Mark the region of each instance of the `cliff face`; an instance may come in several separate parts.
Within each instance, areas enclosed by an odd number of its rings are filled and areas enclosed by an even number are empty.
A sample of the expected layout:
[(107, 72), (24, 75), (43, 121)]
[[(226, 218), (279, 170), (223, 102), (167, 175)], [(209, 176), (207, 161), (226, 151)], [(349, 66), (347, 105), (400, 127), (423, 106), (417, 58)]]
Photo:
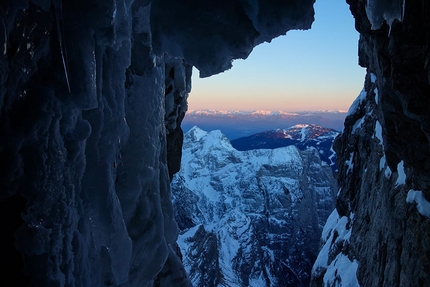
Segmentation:
[(2, 266), (1, 279), (16, 286), (150, 286), (157, 275), (156, 284), (164, 286), (179, 286), (188, 284), (174, 245), (178, 231), (173, 215), (169, 186), (170, 178), (179, 166), (182, 135), (179, 125), (186, 109), (186, 100), (190, 87), (191, 65), (198, 67), (204, 77), (230, 68), (233, 58), (246, 58), (254, 46), (294, 29), (308, 29), (313, 19), (313, 1), (247, 1), (91, 0), (86, 1), (64, 0), (16, 0), (0, 2), (0, 216), (6, 243), (0, 246)]
[[(404, 13), (395, 13), (396, 17), (384, 17), (391, 26), (382, 23), (382, 6), (372, 12), (368, 5), (382, 5), (374, 1), (347, 1), (356, 20), (356, 28), (360, 32), (359, 51), (359, 63), (368, 70), (363, 90), (351, 108), (345, 122), (345, 129), (333, 146), (337, 153), (339, 190), (336, 206), (339, 220), (331, 222), (323, 236), (323, 247), (313, 271), (313, 286), (334, 286), (339, 283), (345, 287), (350, 282), (364, 286), (430, 286), (430, 280), (430, 202), (430, 114), (430, 68), (428, 63), (430, 55), (430, 4), (426, 1), (404, 1)], [(402, 7), (401, 1), (384, 1), (390, 7)]]

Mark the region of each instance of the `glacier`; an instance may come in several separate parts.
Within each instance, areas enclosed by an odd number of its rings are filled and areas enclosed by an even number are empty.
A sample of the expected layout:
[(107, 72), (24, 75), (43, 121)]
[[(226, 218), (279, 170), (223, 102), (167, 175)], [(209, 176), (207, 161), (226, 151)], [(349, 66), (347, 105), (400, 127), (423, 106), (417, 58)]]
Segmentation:
[(301, 151), (293, 145), (275, 149), (256, 149), (245, 151), (239, 151), (233, 148), (227, 138), (218, 130), (206, 132), (194, 126), (184, 137), (182, 166), (180, 170), (174, 177), (172, 183), (172, 197), (176, 219), (181, 230), (178, 240), (184, 264), (193, 286), (308, 286), (310, 278), (311, 268), (318, 251), (319, 239), (323, 225), (334, 207), (334, 194), (338, 190), (330, 167), (320, 160), (319, 152), (314, 148)]

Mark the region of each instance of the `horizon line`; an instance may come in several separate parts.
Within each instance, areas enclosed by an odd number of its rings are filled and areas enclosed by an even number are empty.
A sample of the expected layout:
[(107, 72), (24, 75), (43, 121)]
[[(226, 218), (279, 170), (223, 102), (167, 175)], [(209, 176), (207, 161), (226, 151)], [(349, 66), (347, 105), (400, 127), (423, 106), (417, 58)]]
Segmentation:
[(339, 109), (331, 109), (311, 110), (301, 110), (295, 111), (275, 110), (258, 109), (254, 110), (234, 110), (224, 109), (190, 109), (185, 113), (189, 113), (197, 111), (224, 112), (239, 112), (254, 113), (258, 112), (263, 113), (294, 113), (315, 112), (332, 112), (347, 113), (348, 111), (349, 110)]

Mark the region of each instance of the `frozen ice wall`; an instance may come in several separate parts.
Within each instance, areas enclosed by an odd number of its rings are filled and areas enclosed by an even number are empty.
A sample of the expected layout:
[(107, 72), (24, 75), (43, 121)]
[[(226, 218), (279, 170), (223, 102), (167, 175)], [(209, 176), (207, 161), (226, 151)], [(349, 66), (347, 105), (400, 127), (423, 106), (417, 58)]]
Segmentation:
[(182, 138), (180, 123), (187, 108), (186, 100), (191, 87), (191, 65), (199, 68), (203, 77), (229, 69), (233, 58), (246, 58), (254, 46), (293, 29), (308, 29), (313, 19), (313, 0), (277, 1), (107, 0), (17, 0), (0, 2), (0, 214), (5, 243), (0, 247), (2, 264), (1, 278), (18, 286), (186, 286), (188, 282), (176, 250), (177, 227), (173, 217), (169, 185), (170, 177), (179, 167)]

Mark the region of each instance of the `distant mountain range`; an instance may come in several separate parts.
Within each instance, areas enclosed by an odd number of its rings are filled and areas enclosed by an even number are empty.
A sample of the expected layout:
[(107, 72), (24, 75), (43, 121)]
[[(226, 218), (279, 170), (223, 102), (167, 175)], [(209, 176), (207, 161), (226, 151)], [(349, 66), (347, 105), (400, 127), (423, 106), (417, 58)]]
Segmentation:
[(321, 159), (334, 169), (336, 168), (335, 152), (332, 148), (333, 141), (339, 133), (335, 130), (330, 128), (326, 128), (313, 124), (300, 124), (284, 129), (270, 130), (254, 134), (250, 136), (239, 138), (231, 141), (232, 146), (238, 150), (243, 151), (255, 149), (271, 149), (293, 145), (301, 150), (305, 150), (310, 147), (314, 147), (319, 151)]
[(231, 140), (252, 135), (259, 132), (292, 126), (299, 124), (313, 124), (329, 128), (340, 131), (343, 130), (343, 123), (347, 113), (346, 111), (332, 110), (295, 112), (271, 111), (260, 110), (251, 112), (243, 111), (202, 110), (190, 110), (187, 113), (181, 125), (185, 133), (195, 125), (205, 130), (219, 130)]

